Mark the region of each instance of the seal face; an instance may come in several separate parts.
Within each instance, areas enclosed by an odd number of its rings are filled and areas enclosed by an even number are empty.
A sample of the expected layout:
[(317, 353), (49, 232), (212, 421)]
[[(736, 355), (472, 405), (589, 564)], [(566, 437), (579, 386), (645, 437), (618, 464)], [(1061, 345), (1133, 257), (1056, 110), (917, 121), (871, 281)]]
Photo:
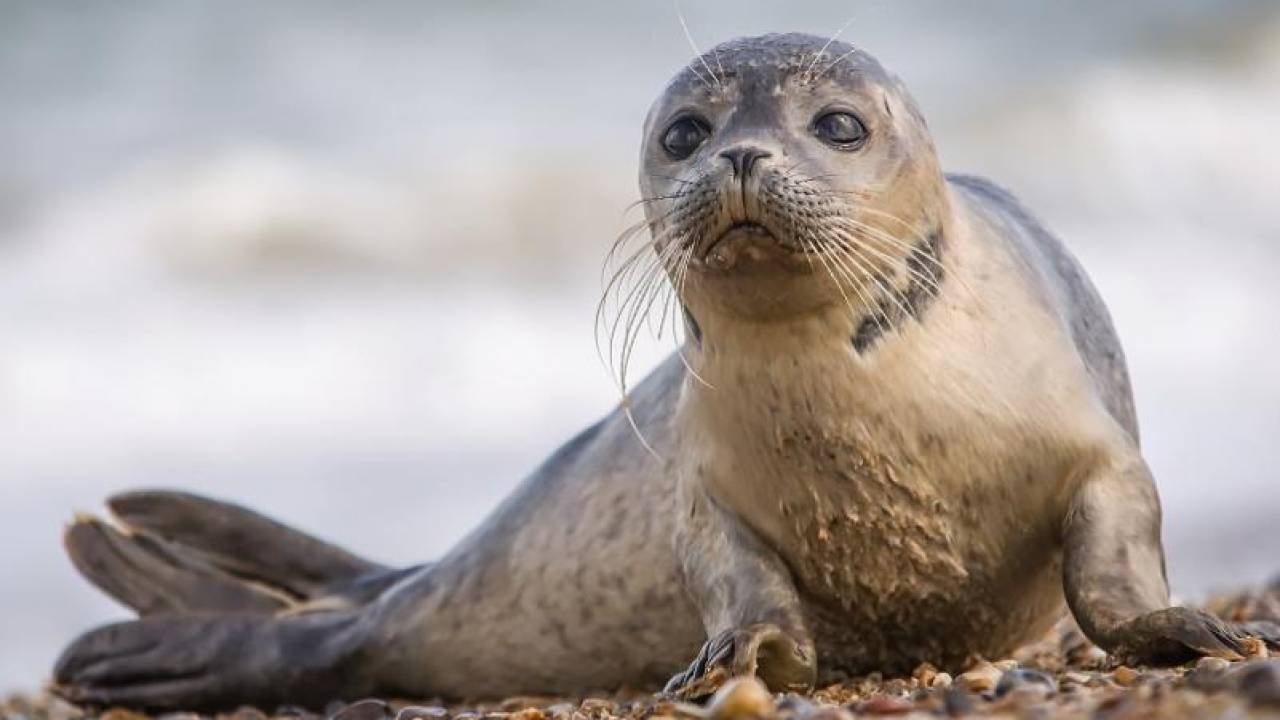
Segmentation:
[[(930, 139), (913, 101), (873, 57), (842, 43), (815, 42), (806, 36), (775, 36), (729, 42), (715, 49), (703, 70), (695, 63), (676, 76), (652, 108), (646, 121), (640, 182), (658, 254), (674, 266), (689, 265), (689, 284), (707, 289), (691, 301), (746, 315), (789, 316), (837, 303), (868, 303), (880, 306), (875, 322), (888, 327), (900, 313), (916, 314), (938, 286), (941, 225), (947, 213), (943, 183)], [(874, 334), (871, 323), (862, 332), (861, 346)]]
[(645, 124), (640, 176), (648, 242), (622, 271), (644, 278), (631, 320), (652, 305), (652, 283), (666, 273), (689, 331), (689, 341), (636, 388), (616, 411), (560, 448), (477, 530), (437, 562), (393, 571), (234, 505), (173, 492), (129, 493), (109, 502), (125, 533), (98, 519), (82, 518), (67, 531), (66, 546), (81, 573), (143, 617), (86, 633), (67, 649), (55, 669), (56, 690), (75, 701), (154, 708), (228, 708), (243, 704), (311, 704), (366, 695), (477, 697), (658, 685), (690, 698), (704, 693), (719, 673), (760, 675), (774, 690), (804, 689), (847, 672), (904, 673), (925, 660), (952, 669), (974, 653), (996, 658), (1037, 635), (1068, 607), (1090, 639), (1128, 660), (1178, 662), (1199, 654), (1243, 654), (1246, 632), (1280, 648), (1280, 627), (1235, 625), (1167, 603), (1156, 489), (1142, 458), (1124, 357), (1104, 306), (1076, 261), (1011, 195), (982, 179), (942, 174), (924, 121), (902, 84), (867, 54), (845, 43), (804, 35), (772, 35), (725, 42), (679, 72), (653, 106)]

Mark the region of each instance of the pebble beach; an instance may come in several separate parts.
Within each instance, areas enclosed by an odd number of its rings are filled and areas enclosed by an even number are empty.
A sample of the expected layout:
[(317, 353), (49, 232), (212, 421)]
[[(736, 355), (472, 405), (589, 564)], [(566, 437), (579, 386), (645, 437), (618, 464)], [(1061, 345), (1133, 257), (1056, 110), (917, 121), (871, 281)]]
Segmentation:
[[(266, 720), (272, 718), (355, 720), (842, 720), (868, 716), (901, 716), (905, 718), (993, 717), (1047, 720), (1054, 718), (1104, 718), (1108, 720), (1135, 718), (1280, 718), (1280, 654), (1275, 657), (1260, 640), (1250, 644), (1247, 657), (1207, 657), (1176, 667), (1133, 667), (1121, 664), (1086, 639), (1068, 618), (1039, 640), (1004, 658), (973, 658), (961, 672), (949, 673), (925, 663), (907, 677), (886, 677), (876, 674), (848, 678), (806, 694), (772, 694), (755, 678), (728, 678), (712, 674), (691, 698), (625, 691), (577, 698), (515, 697), (493, 702), (445, 702), (438, 699), (369, 698), (350, 703), (336, 702), (323, 709), (245, 707), (213, 717), (184, 712), (157, 715), (155, 720)], [(150, 717), (125, 708), (80, 708), (47, 693), (15, 694), (0, 704), (0, 718), (7, 720), (146, 720)], [(1280, 581), (1279, 577), (1267, 587), (1215, 597), (1202, 607), (1230, 621), (1262, 620), (1280, 623)]]

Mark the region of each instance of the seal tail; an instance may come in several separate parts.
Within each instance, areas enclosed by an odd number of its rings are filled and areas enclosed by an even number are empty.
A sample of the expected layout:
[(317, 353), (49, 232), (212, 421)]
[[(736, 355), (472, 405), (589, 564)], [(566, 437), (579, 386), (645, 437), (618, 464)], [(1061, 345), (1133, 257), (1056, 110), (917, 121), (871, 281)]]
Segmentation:
[(82, 575), (104, 592), (143, 616), (221, 611), (274, 612), (289, 606), (293, 599), (267, 588), (246, 583), (226, 575), (178, 546), (150, 536), (122, 531), (96, 517), (78, 517), (64, 534), (64, 545), (71, 560)]
[(121, 529), (94, 517), (79, 517), (66, 531), (64, 543), (69, 556), (81, 574), (103, 591), (143, 615), (203, 612), (277, 612), (332, 593), (335, 589), (359, 584), (362, 578), (387, 576), (389, 569), (236, 505), (177, 491), (137, 491), (110, 497), (108, 504)]

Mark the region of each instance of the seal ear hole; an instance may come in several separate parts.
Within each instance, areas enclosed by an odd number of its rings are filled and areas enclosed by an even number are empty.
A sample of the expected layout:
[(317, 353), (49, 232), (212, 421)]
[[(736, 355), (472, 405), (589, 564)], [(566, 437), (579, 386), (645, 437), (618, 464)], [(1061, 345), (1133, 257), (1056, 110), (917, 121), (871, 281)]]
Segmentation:
[(893, 112), (887, 96), (882, 97), (882, 101), (884, 109), (889, 117), (893, 118)]

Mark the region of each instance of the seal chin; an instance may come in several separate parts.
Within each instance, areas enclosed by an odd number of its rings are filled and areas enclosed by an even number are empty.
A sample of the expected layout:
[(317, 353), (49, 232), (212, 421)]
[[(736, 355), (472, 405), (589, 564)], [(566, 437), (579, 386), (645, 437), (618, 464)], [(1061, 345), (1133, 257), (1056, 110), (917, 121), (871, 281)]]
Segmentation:
[(740, 221), (732, 224), (712, 240), (702, 254), (703, 264), (710, 269), (726, 271), (745, 264), (766, 264), (783, 262), (795, 255), (797, 250), (765, 226), (751, 221)]

